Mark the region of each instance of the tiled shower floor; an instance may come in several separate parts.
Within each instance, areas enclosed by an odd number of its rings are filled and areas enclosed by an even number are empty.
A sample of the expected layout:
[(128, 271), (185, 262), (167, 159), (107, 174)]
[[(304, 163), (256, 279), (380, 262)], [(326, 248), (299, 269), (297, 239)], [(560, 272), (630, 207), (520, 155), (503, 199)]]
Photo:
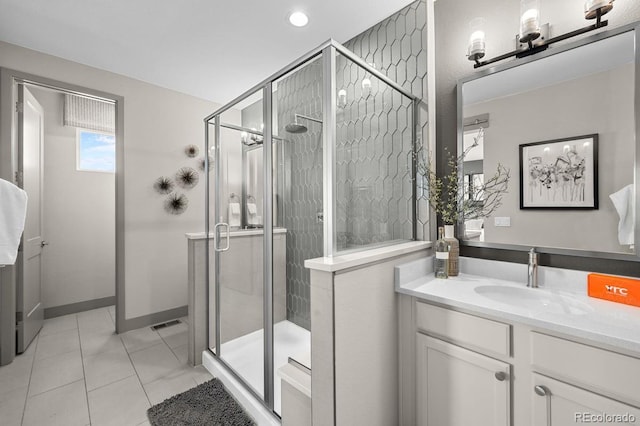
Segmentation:
[(25, 353), (20, 355), (9, 365), (0, 367), (0, 422), (3, 426), (38, 425), (62, 425), (66, 426), (107, 425), (128, 426), (147, 425), (146, 410), (151, 406), (210, 379), (211, 375), (201, 366), (194, 368), (187, 365), (187, 322), (155, 332), (148, 327), (118, 335), (114, 333), (114, 307), (108, 307), (46, 320), (41, 331)]
[[(222, 345), (221, 349), (222, 359), (234, 369), (259, 395), (263, 395), (264, 376), (263, 371), (263, 330), (259, 330), (235, 339)], [(301, 361), (309, 359), (311, 343), (309, 331), (291, 322), (285, 320), (274, 325), (274, 406), (276, 413), (281, 414), (281, 380), (277, 372), (279, 368), (287, 363), (289, 357)]]

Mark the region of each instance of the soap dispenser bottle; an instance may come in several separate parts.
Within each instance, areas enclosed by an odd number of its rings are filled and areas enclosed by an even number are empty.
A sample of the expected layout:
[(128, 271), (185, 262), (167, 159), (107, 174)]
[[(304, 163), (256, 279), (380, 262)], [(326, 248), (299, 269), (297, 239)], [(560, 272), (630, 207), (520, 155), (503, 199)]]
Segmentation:
[(450, 244), (445, 240), (444, 235), (444, 228), (439, 226), (438, 231), (438, 239), (435, 244), (435, 262), (434, 267), (435, 277), (444, 279), (448, 278), (449, 264), (449, 258)]

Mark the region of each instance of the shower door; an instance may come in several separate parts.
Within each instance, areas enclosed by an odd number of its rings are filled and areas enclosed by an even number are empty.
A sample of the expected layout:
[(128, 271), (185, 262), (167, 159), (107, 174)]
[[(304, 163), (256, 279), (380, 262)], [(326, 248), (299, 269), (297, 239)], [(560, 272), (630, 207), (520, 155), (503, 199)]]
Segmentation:
[(310, 366), (310, 272), (303, 266), (306, 260), (323, 256), (323, 236), (325, 227), (323, 177), (325, 156), (323, 112), (325, 102), (333, 96), (323, 88), (325, 62), (319, 50), (294, 67), (285, 70), (274, 80), (263, 84), (207, 117), (207, 129), (214, 166), (208, 185), (210, 189), (207, 205), (208, 230), (213, 232), (209, 270), (209, 348), (229, 371), (269, 409), (277, 415), (281, 413), (281, 381), (276, 372), (292, 359), (301, 365)]
[[(211, 348), (221, 360), (261, 399), (265, 399), (265, 291), (264, 268), (265, 261), (262, 204), (263, 200), (262, 189), (257, 193), (255, 187), (247, 185), (246, 173), (247, 149), (251, 150), (253, 156), (262, 154), (262, 90), (259, 90), (231, 109), (218, 116), (211, 127), (214, 131), (215, 176), (213, 188), (214, 213), (210, 220), (214, 237), (215, 266), (211, 272), (214, 306), (211, 312), (216, 316), (212, 319), (215, 347)], [(255, 114), (243, 115), (242, 110), (255, 111)], [(264, 177), (260, 176), (252, 180), (262, 183)]]

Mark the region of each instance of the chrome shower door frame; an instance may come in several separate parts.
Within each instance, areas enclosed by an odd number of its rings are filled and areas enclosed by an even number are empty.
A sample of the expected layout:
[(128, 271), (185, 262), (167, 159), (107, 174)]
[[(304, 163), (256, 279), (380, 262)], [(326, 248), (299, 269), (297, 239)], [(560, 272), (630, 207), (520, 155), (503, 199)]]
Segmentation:
[[(221, 358), (220, 308), (219, 263), (220, 252), (215, 250), (215, 267), (212, 275), (210, 268), (209, 239), (214, 238), (214, 246), (220, 240), (219, 226), (214, 228), (214, 233), (210, 235), (210, 178), (205, 179), (205, 229), (207, 240), (205, 247), (206, 288), (207, 306), (210, 305), (210, 292), (213, 285), (215, 300), (214, 324), (215, 352), (209, 350), (226, 369), (251, 393), (273, 413), (274, 407), (274, 376), (273, 353), (274, 349), (273, 320), (273, 146), (274, 138), (272, 100), (274, 82), (322, 55), (323, 83), (322, 91), (323, 201), (323, 256), (332, 258), (338, 253), (336, 223), (336, 135), (337, 113), (336, 95), (337, 91), (336, 74), (337, 53), (342, 55), (411, 100), (412, 134), (412, 148), (416, 150), (417, 98), (352, 52), (333, 40), (329, 40), (261, 82), (205, 118), (205, 151), (209, 154), (209, 125), (215, 125), (213, 151), (215, 174), (215, 183), (218, 188), (222, 178), (220, 152), (220, 127), (230, 127), (220, 122), (220, 115), (258, 91), (262, 91), (264, 128), (263, 133), (263, 175), (264, 179), (263, 202), (263, 282), (264, 376), (263, 398), (257, 395), (241, 376)], [(215, 189), (214, 218), (220, 218), (220, 191)], [(413, 228), (413, 239), (416, 239), (416, 221), (417, 203), (412, 212)], [(207, 336), (211, 336), (210, 329), (212, 317), (207, 309)], [(411, 177), (416, 177), (416, 163), (414, 155), (411, 164)], [(208, 156), (205, 154), (205, 170), (209, 169)], [(417, 190), (414, 185), (414, 201)], [(213, 347), (209, 341), (207, 348)]]

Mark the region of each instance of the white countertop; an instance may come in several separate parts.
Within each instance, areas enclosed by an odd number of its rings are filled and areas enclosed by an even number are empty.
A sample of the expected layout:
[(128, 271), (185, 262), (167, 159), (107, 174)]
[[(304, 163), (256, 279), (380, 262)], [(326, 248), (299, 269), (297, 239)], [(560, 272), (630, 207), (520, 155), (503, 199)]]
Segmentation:
[[(446, 279), (436, 279), (432, 271), (433, 258), (431, 257), (396, 267), (396, 290), (400, 293), (416, 297), (420, 299), (477, 314), (492, 319), (518, 323), (587, 340), (596, 343), (627, 350), (640, 355), (640, 308), (589, 297), (586, 293), (587, 283), (586, 278), (587, 272), (565, 270), (556, 268), (540, 267), (540, 289), (526, 289), (526, 265), (478, 259), (461, 258), (461, 270), (482, 271), (482, 276), (468, 272)], [(484, 286), (505, 286), (533, 292), (542, 292), (556, 306), (570, 305), (580, 307), (580, 314), (560, 312), (556, 309), (547, 310), (538, 303), (528, 303), (527, 299), (497, 301), (482, 294), (477, 289)]]
[(382, 247), (365, 249), (361, 251), (354, 252), (332, 257), (324, 257), (304, 260), (304, 264), (305, 268), (328, 272), (334, 272), (364, 265), (370, 263), (388, 259), (388, 258), (423, 250), (432, 246), (431, 242), (421, 241), (412, 241), (396, 244), (390, 244)]

